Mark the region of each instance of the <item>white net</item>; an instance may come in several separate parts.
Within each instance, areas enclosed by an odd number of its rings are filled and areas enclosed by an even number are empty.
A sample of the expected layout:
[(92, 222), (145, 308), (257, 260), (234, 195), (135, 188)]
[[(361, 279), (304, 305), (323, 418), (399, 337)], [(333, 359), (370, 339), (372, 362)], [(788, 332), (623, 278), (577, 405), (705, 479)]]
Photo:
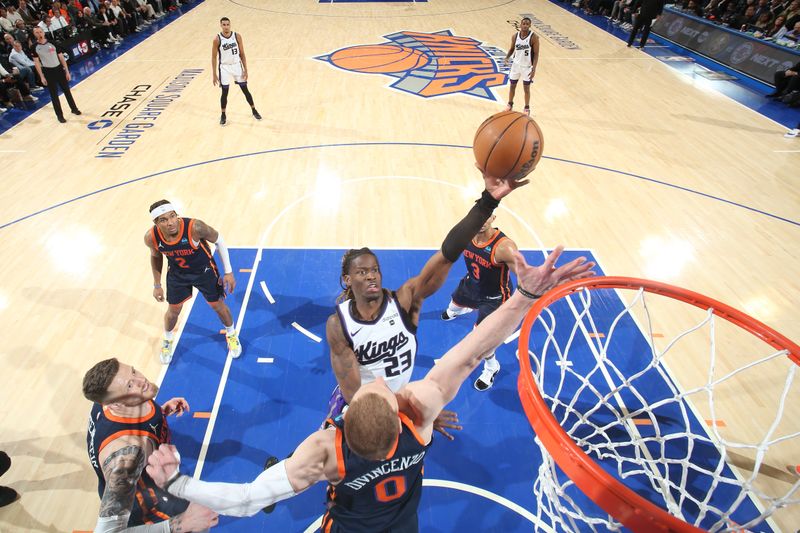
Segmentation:
[[(537, 319), (531, 331), (529, 352), (534, 380), (545, 403), (566, 434), (611, 477), (617, 479), (636, 494), (699, 529), (711, 531), (795, 531), (800, 523), (800, 478), (794, 469), (800, 461), (800, 386), (794, 382), (799, 367), (787, 357), (787, 350), (777, 350), (748, 331), (716, 316), (711, 309), (700, 310), (671, 298), (640, 291), (623, 291), (631, 303), (625, 304), (616, 289), (586, 289), (550, 304)], [(543, 460), (534, 488), (540, 519), (558, 531), (617, 531), (625, 528), (591, 501), (558, 466), (537, 437)]]

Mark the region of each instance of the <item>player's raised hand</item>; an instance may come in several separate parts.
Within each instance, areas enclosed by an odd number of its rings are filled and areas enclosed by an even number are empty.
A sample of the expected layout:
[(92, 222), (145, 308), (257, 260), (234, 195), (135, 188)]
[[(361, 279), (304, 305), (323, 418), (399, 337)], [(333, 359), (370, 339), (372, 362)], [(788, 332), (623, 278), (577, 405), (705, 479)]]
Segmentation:
[(161, 444), (158, 449), (153, 452), (148, 459), (148, 463), (146, 471), (157, 485), (162, 488), (174, 477), (178, 475), (180, 464), (180, 456), (175, 446), (170, 444)]
[[(492, 176), (482, 171), (486, 191), (490, 193), (496, 200), (500, 200), (514, 190), (527, 184), (531, 181), (525, 178), (536, 167), (532, 165), (530, 168), (524, 168), (515, 176), (509, 178), (503, 179)], [(476, 161), (476, 168), (482, 170)]]
[(585, 257), (580, 257), (556, 269), (555, 264), (563, 251), (563, 246), (559, 245), (549, 254), (542, 265), (535, 267), (529, 266), (519, 251), (513, 251), (514, 258), (518, 280), (518, 285), (528, 292), (533, 294), (542, 295), (554, 287), (572, 280), (594, 276), (595, 272), (590, 270), (595, 266), (595, 262), (587, 262)]

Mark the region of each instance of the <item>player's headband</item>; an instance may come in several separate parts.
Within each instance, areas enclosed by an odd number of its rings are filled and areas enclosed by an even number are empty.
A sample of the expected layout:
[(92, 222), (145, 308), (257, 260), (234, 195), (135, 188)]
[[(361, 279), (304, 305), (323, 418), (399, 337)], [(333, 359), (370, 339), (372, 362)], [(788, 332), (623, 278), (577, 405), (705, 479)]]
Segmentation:
[(167, 203), (158, 206), (151, 210), (150, 213), (151, 219), (154, 221), (159, 217), (164, 214), (172, 211), (176, 211), (175, 207), (171, 203)]

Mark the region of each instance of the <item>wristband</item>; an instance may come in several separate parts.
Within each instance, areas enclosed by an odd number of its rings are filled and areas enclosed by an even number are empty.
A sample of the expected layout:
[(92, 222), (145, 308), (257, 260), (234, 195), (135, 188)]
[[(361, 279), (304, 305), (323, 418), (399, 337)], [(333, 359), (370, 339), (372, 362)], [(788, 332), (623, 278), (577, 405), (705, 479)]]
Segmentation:
[(517, 291), (524, 296), (530, 299), (538, 299), (542, 297), (542, 295), (538, 295), (530, 292), (524, 289), (520, 286), (518, 284), (517, 289)]
[(157, 283), (152, 286), (155, 288), (160, 288), (163, 286), (159, 283)]

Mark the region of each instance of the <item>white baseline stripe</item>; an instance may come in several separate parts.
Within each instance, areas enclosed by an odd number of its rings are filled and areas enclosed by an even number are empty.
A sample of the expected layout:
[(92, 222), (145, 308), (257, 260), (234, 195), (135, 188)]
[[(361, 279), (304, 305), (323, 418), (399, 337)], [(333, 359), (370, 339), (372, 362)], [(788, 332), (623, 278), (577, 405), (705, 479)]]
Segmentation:
[(260, 357), (258, 358), (257, 359), (257, 363), (272, 363), (274, 362), (274, 358), (268, 357)]
[(306, 336), (318, 343), (321, 343), (321, 338), (308, 330), (299, 325), (297, 322), (293, 322), (291, 325), (296, 329)]
[(271, 294), (265, 282), (261, 280), (260, 285), (262, 289), (262, 290), (270, 304), (274, 304), (275, 300)]

